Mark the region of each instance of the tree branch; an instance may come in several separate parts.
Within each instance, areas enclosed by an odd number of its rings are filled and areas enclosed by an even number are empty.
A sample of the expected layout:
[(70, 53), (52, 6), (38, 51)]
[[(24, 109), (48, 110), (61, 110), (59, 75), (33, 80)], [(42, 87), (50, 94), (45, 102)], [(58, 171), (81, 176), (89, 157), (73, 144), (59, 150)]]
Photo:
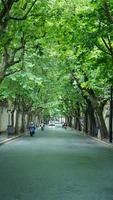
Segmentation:
[(12, 60), (9, 62), (8, 63), (6, 67), (6, 69), (10, 67), (16, 65), (14, 64), (18, 64), (21, 60), (21, 58), (20, 58), (16, 60)]
[(32, 4), (28, 10), (25, 14), (24, 16), (19, 18), (20, 17), (9, 17), (9, 19), (14, 20), (21, 20), (19, 21), (24, 20), (25, 20), (33, 7), (37, 1), (38, 0), (34, 0)]
[(4, 7), (5, 9), (6, 7), (6, 5), (4, 0), (1, 0)]
[(103, 49), (100, 45), (95, 42), (96, 43), (94, 43), (97, 48), (103, 52), (109, 55), (111, 55), (111, 54)]
[(21, 71), (23, 70), (21, 69), (17, 70), (14, 70), (16, 71), (10, 72), (5, 74), (4, 77), (8, 77), (6, 76), (12, 75)]
[(111, 53), (110, 48), (106, 41), (102, 36), (101, 38), (104, 44), (110, 53)]
[(3, 60), (5, 64), (5, 66), (8, 64), (9, 58), (10, 57), (8, 51), (7, 47), (6, 46), (5, 44), (4, 49)]
[(20, 62), (21, 60), (21, 56), (19, 59), (15, 60), (15, 56), (17, 52), (21, 50), (23, 47), (24, 46), (20, 46), (20, 47), (14, 49), (12, 55), (13, 56), (9, 56), (7, 48), (5, 49), (4, 60), (5, 66), (4, 64), (4, 68), (5, 72), (8, 67), (9, 69), (9, 67), (14, 65)]
[(107, 36), (109, 47), (110, 51), (113, 55), (113, 49), (109, 35)]
[(0, 22), (4, 17), (5, 19), (5, 17), (9, 12), (11, 10), (12, 6), (15, 1), (16, 0), (7, 0), (7, 3), (4, 2), (4, 0), (2, 0), (2, 2), (4, 5), (4, 7), (0, 13)]
[(113, 17), (111, 15), (108, 4), (107, 0), (104, 0), (104, 8), (105, 14), (111, 24), (113, 24)]
[(13, 53), (11, 57), (10, 63), (14, 63), (13, 62), (15, 58), (16, 53), (21, 50), (23, 46), (21, 46), (19, 47), (14, 49)]

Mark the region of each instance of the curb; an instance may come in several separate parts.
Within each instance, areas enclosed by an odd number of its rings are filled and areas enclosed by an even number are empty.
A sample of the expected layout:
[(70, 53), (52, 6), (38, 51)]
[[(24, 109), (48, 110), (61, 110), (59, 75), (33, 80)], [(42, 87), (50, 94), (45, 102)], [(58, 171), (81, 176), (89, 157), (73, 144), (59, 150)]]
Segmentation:
[(113, 148), (113, 143), (109, 143), (97, 138), (91, 136), (86, 134), (87, 133), (81, 132), (83, 133), (79, 132), (80, 134), (88, 137), (93, 140), (98, 141), (96, 142), (102, 143), (107, 146)]
[(0, 145), (2, 145), (11, 141), (12, 140), (16, 139), (22, 136), (23, 135), (17, 135), (19, 136), (15, 136), (4, 140), (0, 142)]
[(106, 142), (97, 138), (91, 136), (87, 136), (94, 140), (100, 143), (102, 143), (108, 146), (109, 147), (113, 148), (113, 144), (111, 143)]

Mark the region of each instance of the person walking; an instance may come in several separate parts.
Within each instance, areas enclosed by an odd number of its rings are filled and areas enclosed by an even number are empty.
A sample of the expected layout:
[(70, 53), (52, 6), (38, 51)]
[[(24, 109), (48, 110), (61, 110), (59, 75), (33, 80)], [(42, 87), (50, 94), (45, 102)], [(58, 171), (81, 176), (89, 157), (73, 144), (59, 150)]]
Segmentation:
[(42, 131), (44, 130), (44, 123), (42, 121), (40, 126)]

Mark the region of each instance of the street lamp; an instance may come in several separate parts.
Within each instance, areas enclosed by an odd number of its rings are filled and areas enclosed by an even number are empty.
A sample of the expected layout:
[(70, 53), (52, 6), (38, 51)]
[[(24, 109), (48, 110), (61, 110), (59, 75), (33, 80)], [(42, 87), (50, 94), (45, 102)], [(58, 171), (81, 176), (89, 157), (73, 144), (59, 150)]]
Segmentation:
[(112, 143), (112, 124), (113, 110), (113, 88), (111, 85), (110, 92), (110, 109), (109, 122), (109, 142)]

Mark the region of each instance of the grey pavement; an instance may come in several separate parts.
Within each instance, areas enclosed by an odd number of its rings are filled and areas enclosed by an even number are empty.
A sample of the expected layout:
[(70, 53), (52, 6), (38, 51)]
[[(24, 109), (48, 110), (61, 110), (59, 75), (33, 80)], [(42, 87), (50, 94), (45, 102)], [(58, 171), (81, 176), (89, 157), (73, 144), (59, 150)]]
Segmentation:
[(7, 136), (9, 135), (5, 132), (4, 132), (0, 134), (0, 144), (4, 143), (6, 141), (10, 141), (8, 140), (14, 137), (15, 136)]
[(4, 141), (4, 140), (8, 139), (8, 137), (7, 133), (3, 132), (5, 133), (1, 133), (0, 136), (0, 142)]
[(4, 144), (10, 141), (19, 137), (20, 137), (20, 134), (16, 136), (12, 135), (8, 136), (9, 135), (5, 132), (3, 133), (1, 133), (0, 136), (0, 145)]
[(39, 129), (33, 138), (27, 135), (4, 145), (0, 146), (0, 199), (7, 200), (87, 200), (113, 200), (113, 148), (109, 148), (106, 144), (99, 143), (99, 142), (87, 137), (82, 135), (77, 132), (70, 129), (66, 130), (59, 128), (49, 128), (42, 132)]

